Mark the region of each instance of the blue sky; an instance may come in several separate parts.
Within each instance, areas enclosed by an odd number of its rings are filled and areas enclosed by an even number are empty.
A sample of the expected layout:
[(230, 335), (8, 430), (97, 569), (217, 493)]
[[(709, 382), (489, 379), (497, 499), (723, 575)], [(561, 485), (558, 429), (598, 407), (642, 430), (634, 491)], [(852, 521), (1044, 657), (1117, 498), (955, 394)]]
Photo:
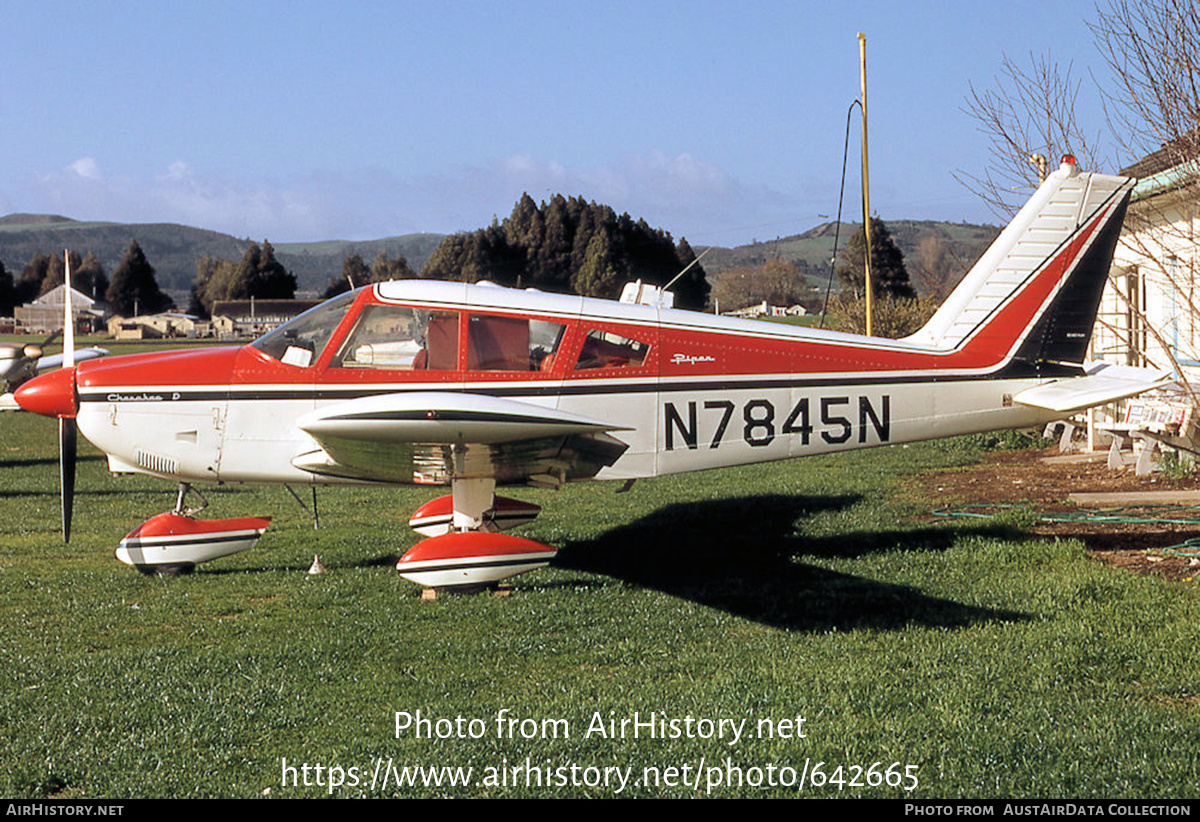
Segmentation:
[[(950, 175), (987, 162), (987, 142), (961, 108), (970, 85), (990, 87), (1005, 54), (1021, 62), (1047, 52), (1085, 80), (1077, 115), (1090, 132), (1102, 129), (1105, 116), (1087, 73), (1102, 68), (1085, 21), (1095, 15), (1092, 2), (664, 2), (483, 2), (74, 2), (5, 0), (0, 18), (0, 212), (54, 212), (78, 219), (177, 222), (278, 242), (474, 229), (508, 213), (523, 191), (540, 200), (558, 192), (604, 202), (699, 245), (729, 245), (804, 231), (836, 211), (846, 109), (859, 92), (857, 31), (868, 34), (872, 209), (884, 218), (996, 221), (983, 203)], [(859, 209), (856, 169), (848, 186), (847, 211)]]

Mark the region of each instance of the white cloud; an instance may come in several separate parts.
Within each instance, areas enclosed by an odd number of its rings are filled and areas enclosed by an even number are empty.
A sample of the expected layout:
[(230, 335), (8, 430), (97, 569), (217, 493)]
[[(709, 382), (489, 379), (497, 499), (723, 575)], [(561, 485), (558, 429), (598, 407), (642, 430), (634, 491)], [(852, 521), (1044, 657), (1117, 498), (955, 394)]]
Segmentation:
[(102, 176), (100, 168), (96, 160), (91, 157), (84, 157), (74, 161), (67, 166), (67, 170), (86, 180), (100, 180)]
[(191, 176), (191, 171), (190, 167), (185, 161), (178, 160), (171, 163), (168, 167), (164, 179), (171, 180), (181, 180)]
[(746, 185), (716, 166), (690, 155), (653, 150), (590, 166), (572, 166), (553, 159), (537, 159), (528, 154), (516, 154), (484, 164), (421, 175), (402, 175), (380, 168), (310, 173), (287, 179), (231, 179), (178, 158), (149, 178), (103, 174), (95, 158), (80, 158), (63, 169), (39, 175), (22, 211), (55, 211), (75, 218), (136, 222), (175, 222), (274, 241), (366, 238), (420, 231), (447, 233), (478, 228), (507, 215), (523, 192), (540, 201), (558, 193), (598, 201), (688, 239), (733, 244), (747, 240), (747, 226), (764, 228), (762, 236), (788, 233), (807, 227), (795, 224), (796, 215), (812, 209), (800, 209), (796, 199), (765, 187)]

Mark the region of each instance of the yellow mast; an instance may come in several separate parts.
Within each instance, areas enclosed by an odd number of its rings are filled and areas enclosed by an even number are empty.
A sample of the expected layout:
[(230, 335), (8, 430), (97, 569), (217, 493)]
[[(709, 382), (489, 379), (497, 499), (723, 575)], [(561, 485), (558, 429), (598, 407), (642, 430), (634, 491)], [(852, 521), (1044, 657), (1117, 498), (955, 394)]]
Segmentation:
[(867, 108), (866, 60), (865, 33), (859, 31), (858, 36), (860, 49), (861, 102), (862, 118), (862, 188), (864, 233), (866, 249), (864, 267), (866, 318), (866, 335), (872, 336), (872, 319), (873, 293), (871, 273), (871, 246), (868, 168)]

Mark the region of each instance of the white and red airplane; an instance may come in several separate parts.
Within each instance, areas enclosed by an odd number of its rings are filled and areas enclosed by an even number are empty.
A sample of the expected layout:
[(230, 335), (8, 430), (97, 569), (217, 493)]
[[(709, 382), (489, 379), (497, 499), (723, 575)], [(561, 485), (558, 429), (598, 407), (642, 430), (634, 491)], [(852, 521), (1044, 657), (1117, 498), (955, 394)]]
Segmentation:
[[(119, 558), (144, 570), (184, 567), (254, 545), (266, 520), (196, 520), (182, 509), (189, 484), (229, 482), (307, 484), (363, 483), (448, 485), (452, 492), (422, 507), (410, 523), (428, 536), (396, 564), (409, 579), (432, 587), (487, 584), (549, 563), (555, 548), (498, 532), (534, 518), (538, 507), (495, 496), (497, 485), (556, 487), (573, 480), (629, 480), (682, 472), (1046, 423), (1076, 410), (1129, 396), (1166, 382), (1166, 375), (1084, 365), (1085, 355), (1133, 180), (1081, 172), (1067, 156), (926, 325), (908, 338), (892, 340), (668, 309), (661, 300), (619, 302), (459, 282), (399, 281), (381, 283), (336, 297), (243, 347), (153, 353), (94, 360), (36, 378), (15, 394), (22, 407), (61, 420), (68, 453), (73, 419), (86, 438), (108, 455), (110, 471), (142, 473), (181, 483), (177, 511), (151, 519), (120, 543)], [(69, 526), (70, 500), (64, 493), (64, 536)], [(74, 459), (65, 454), (64, 489)]]

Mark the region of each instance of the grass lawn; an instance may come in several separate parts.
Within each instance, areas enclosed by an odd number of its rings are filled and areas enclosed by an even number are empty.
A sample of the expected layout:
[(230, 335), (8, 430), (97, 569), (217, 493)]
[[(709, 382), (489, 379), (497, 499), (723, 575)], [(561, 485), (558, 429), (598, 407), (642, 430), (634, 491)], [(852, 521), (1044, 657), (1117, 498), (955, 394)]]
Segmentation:
[[(417, 538), (405, 523), (429, 489), (332, 489), (319, 492), (320, 531), (282, 488), (229, 487), (208, 491), (210, 517), (273, 514), (273, 525), (257, 548), (176, 578), (143, 577), (112, 558), (118, 539), (146, 518), (172, 506), (174, 487), (147, 478), (111, 478), (97, 452), (82, 446), (72, 543), (60, 542), (54, 423), (24, 414), (2, 414), (0, 429), (0, 795), (81, 797), (302, 796), (352, 796), (612, 796), (636, 796), (1196, 797), (1200, 792), (1200, 612), (1195, 585), (1128, 575), (1090, 560), (1078, 542), (1031, 539), (1003, 523), (955, 521), (928, 526), (893, 496), (912, 472), (963, 464), (977, 455), (959, 440), (637, 482), (625, 495), (609, 484), (579, 483), (556, 493), (518, 489), (515, 495), (544, 505), (542, 517), (516, 533), (562, 547), (556, 567), (517, 578), (512, 597), (448, 596), (428, 604), (390, 566)], [(468, 786), (396, 786), (395, 777), (412, 765), (471, 769)], [(311, 578), (305, 571), (318, 551), (329, 572)], [(397, 732), (397, 712), (415, 718), (429, 722)]]

